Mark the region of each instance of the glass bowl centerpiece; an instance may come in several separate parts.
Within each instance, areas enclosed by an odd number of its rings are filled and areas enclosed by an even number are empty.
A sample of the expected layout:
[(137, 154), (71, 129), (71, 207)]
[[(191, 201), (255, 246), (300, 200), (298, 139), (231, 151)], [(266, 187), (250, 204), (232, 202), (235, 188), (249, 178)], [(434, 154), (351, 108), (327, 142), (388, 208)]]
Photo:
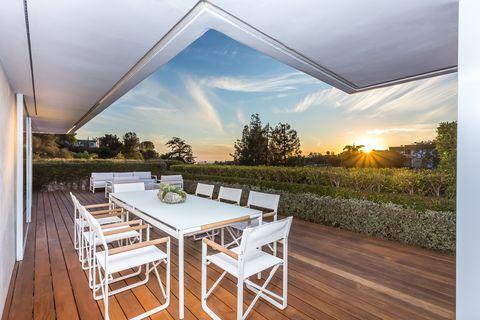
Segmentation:
[(182, 203), (185, 202), (187, 196), (186, 192), (182, 189), (178, 187), (168, 184), (161, 184), (160, 187), (159, 191), (157, 195), (160, 200), (165, 203), (172, 204)]

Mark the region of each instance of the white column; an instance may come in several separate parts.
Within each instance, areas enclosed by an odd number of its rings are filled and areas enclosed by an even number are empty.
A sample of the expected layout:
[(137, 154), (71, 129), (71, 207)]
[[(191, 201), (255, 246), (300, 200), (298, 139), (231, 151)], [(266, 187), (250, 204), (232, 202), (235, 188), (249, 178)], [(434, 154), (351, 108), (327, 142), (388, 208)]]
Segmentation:
[(16, 164), (16, 213), (16, 261), (23, 260), (24, 249), (23, 232), (23, 226), (24, 220), (23, 213), (24, 209), (23, 204), (23, 135), (24, 126), (23, 124), (24, 100), (24, 96), (21, 94), (17, 94), (16, 97)]
[(31, 222), (32, 200), (32, 134), (31, 117), (27, 117), (26, 120), (26, 161), (26, 222), (29, 223)]
[(456, 319), (480, 319), (480, 193), (479, 189), (480, 181), (480, 154), (478, 150), (478, 141), (480, 134), (480, 42), (479, 34), (480, 28), (480, 0), (461, 0), (459, 4), (459, 52), (458, 63), (459, 67), (458, 80), (458, 140), (457, 163), (457, 256)]

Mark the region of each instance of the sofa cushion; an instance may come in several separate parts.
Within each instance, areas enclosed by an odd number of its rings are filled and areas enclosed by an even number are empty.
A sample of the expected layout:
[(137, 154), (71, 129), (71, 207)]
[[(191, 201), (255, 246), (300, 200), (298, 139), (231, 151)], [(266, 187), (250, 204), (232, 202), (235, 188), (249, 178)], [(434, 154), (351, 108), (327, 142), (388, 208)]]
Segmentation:
[(151, 179), (151, 172), (133, 172), (134, 177), (135, 176), (138, 176), (141, 180), (146, 179)]
[(133, 172), (114, 172), (113, 175), (114, 178), (121, 177), (131, 177), (133, 176)]
[(99, 172), (92, 172), (91, 176), (92, 180), (97, 181), (101, 181), (112, 180), (113, 178), (113, 173)]
[(112, 181), (114, 183), (127, 183), (131, 182), (134, 183), (140, 181), (140, 178), (135, 176), (117, 177), (115, 176)]

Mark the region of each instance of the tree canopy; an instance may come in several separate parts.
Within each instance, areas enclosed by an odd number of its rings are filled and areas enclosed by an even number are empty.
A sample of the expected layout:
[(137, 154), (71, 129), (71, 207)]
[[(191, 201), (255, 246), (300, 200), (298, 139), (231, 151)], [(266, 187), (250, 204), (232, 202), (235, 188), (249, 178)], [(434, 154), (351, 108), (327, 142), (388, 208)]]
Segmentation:
[(291, 128), (290, 124), (286, 123), (278, 123), (276, 127), (270, 130), (268, 148), (268, 153), (269, 159), (268, 163), (272, 165), (288, 165), (289, 159), (297, 157), (301, 155), (300, 145), (300, 140), (296, 131)]
[(170, 152), (165, 153), (161, 157), (164, 159), (179, 160), (185, 163), (195, 163), (195, 157), (193, 156), (193, 152), (192, 147), (188, 144), (182, 139), (178, 137), (172, 137), (166, 144), (167, 147), (170, 148)]
[(457, 173), (456, 172), (456, 165), (457, 143), (457, 121), (451, 122), (444, 122), (440, 123), (437, 129), (436, 146), (437, 151), (440, 159), (439, 168), (447, 171), (453, 174)]
[(139, 149), (140, 145), (140, 141), (135, 132), (128, 132), (124, 134), (123, 139), (123, 154), (125, 158), (130, 159), (136, 159), (140, 160), (144, 158), (143, 157)]
[(268, 143), (269, 125), (263, 126), (258, 114), (252, 114), (249, 125), (245, 125), (242, 132), (242, 137), (234, 142), (234, 152), (233, 157), (235, 162), (242, 165), (263, 165), (267, 164), (268, 154)]
[(102, 158), (113, 158), (117, 156), (122, 150), (123, 148), (123, 144), (117, 136), (118, 135), (110, 134), (105, 134), (103, 137), (99, 138), (99, 157)]

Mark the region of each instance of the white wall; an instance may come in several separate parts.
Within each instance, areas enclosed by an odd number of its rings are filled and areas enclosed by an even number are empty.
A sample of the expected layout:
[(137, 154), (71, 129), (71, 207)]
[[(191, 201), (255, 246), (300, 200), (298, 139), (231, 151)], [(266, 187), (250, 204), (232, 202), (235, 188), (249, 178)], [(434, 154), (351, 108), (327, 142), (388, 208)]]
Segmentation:
[(0, 314), (2, 314), (15, 260), (15, 175), (16, 133), (16, 122), (15, 97), (8, 82), (0, 60)]
[(461, 0), (459, 14), (459, 59), (458, 88), (458, 141), (457, 164), (457, 293), (456, 297), (457, 319), (468, 320), (480, 319), (480, 187), (480, 153), (477, 146), (480, 135), (480, 40), (479, 36), (480, 26), (479, 14), (480, 10), (480, 0)]

